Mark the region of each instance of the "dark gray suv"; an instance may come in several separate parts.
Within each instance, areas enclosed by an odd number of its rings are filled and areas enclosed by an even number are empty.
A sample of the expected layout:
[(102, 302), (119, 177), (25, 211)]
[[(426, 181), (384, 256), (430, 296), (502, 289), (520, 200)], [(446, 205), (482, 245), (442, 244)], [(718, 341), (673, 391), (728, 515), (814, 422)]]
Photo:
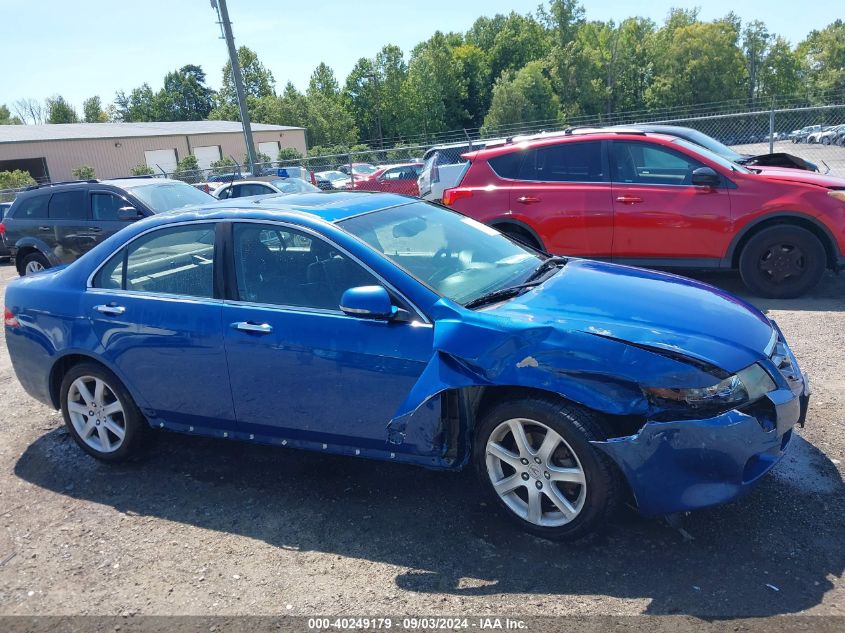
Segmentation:
[(132, 221), (154, 214), (188, 206), (217, 202), (212, 196), (181, 181), (153, 178), (127, 178), (101, 181), (94, 180), (36, 186), (19, 194), (4, 217), (5, 239), (20, 276), (31, 274), (57, 265), (70, 263)]

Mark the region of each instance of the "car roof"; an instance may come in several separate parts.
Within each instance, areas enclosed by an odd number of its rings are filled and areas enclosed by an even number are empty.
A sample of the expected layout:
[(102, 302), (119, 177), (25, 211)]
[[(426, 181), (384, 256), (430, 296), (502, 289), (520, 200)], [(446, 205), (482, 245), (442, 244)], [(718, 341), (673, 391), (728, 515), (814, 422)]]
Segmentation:
[(290, 215), (305, 215), (330, 223), (334, 223), (359, 215), (419, 201), (415, 198), (390, 193), (361, 191), (351, 192), (320, 192), (299, 193), (250, 196), (245, 203), (245, 198), (236, 198), (209, 204), (177, 210), (156, 215), (153, 219), (144, 221), (159, 221), (163, 223), (186, 220), (186, 214), (192, 218), (230, 219), (239, 218), (277, 220)]
[(665, 143), (670, 143), (677, 139), (677, 135), (665, 133), (655, 133), (629, 128), (575, 128), (565, 131), (550, 133), (545, 133), (524, 137), (517, 137), (498, 144), (492, 145), (486, 148), (461, 155), (466, 158), (485, 160), (489, 158), (508, 153), (512, 151), (557, 144), (563, 142), (571, 142), (587, 140), (599, 141), (604, 140), (636, 140), (646, 138), (659, 140)]

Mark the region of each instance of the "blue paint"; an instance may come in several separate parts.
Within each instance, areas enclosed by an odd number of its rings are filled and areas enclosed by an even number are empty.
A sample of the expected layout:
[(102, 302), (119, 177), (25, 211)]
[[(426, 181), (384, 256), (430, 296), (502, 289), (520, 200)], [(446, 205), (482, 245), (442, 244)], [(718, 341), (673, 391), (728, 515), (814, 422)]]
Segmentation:
[[(459, 410), (471, 411), (469, 393), (500, 387), (528, 388), (556, 394), (602, 413), (640, 421), (639, 431), (594, 444), (618, 464), (644, 514), (682, 511), (728, 501), (746, 492), (785, 453), (792, 426), (802, 418), (808, 395), (805, 380), (777, 327), (750, 305), (713, 287), (677, 276), (585, 260), (572, 260), (547, 280), (519, 297), (471, 311), (436, 293), (343, 229), (343, 219), (412, 202), (394, 194), (296, 194), (259, 200), (256, 205), (231, 202), (206, 209), (155, 216), (130, 225), (68, 267), (14, 281), (7, 287), (6, 302), (23, 325), (6, 329), (7, 344), (17, 376), (28, 393), (51, 406), (58, 405), (48, 379), (57, 360), (71, 353), (98, 360), (118, 375), (153, 426), (188, 433), (448, 468), (460, 468), (467, 460), (475, 420), (446, 416), (446, 404), (462, 393)], [(360, 318), (342, 312), (273, 307), (223, 299), (178, 299), (85, 287), (90, 274), (124, 243), (148, 229), (185, 220), (247, 220), (289, 223), (320, 234), (363, 263), (412, 304), (408, 319)], [(765, 368), (778, 387), (755, 405), (700, 419), (662, 421), (644, 395), (641, 387), (692, 388), (713, 385), (715, 373), (730, 374), (757, 362)], [(792, 363), (790, 376), (774, 365), (765, 352), (774, 334), (780, 339), (782, 352)], [(256, 335), (232, 329), (235, 322), (273, 323), (272, 332)], [(119, 317), (98, 314), (93, 306), (118, 301), (128, 309)], [(378, 306), (372, 291), (355, 291), (351, 300)]]

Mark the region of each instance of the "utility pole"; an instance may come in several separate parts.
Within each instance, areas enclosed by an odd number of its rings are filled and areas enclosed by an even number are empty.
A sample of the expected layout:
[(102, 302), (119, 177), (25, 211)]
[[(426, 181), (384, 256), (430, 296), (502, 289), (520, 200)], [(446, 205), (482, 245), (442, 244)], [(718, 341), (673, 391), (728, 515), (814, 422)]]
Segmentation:
[(374, 82), (375, 90), (376, 119), (377, 123), (377, 128), (379, 139), (379, 145), (381, 150), (384, 150), (381, 114), (380, 89), (377, 71), (365, 76)]
[(256, 167), (257, 159), (253, 139), (250, 120), (244, 91), (242, 75), (226, 4), (226, 0), (210, 0), (212, 8), (217, 11), (220, 26), (227, 44), (240, 112), (248, 160), (251, 173), (256, 176)]

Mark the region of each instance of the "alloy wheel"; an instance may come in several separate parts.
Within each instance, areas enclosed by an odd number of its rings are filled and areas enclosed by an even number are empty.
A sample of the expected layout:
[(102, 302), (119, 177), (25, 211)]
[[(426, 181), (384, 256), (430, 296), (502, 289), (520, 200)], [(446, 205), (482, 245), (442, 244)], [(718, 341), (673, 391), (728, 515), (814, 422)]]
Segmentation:
[(516, 418), (501, 422), (490, 435), (486, 445), (486, 469), (493, 488), (502, 501), (519, 517), (537, 526), (555, 527), (571, 523), (579, 514), (585, 505), (587, 486), (586, 476), (577, 455), (568, 443), (553, 429), (537, 421), (523, 418)]
[(38, 261), (33, 260), (27, 263), (25, 269), (25, 275), (36, 273), (45, 270), (45, 267)]
[(126, 433), (126, 420), (123, 405), (111, 387), (101, 378), (90, 376), (79, 376), (71, 385), (68, 392), (67, 403), (68, 414), (75, 430), (84, 443), (98, 452), (107, 453), (116, 451), (123, 443)]

